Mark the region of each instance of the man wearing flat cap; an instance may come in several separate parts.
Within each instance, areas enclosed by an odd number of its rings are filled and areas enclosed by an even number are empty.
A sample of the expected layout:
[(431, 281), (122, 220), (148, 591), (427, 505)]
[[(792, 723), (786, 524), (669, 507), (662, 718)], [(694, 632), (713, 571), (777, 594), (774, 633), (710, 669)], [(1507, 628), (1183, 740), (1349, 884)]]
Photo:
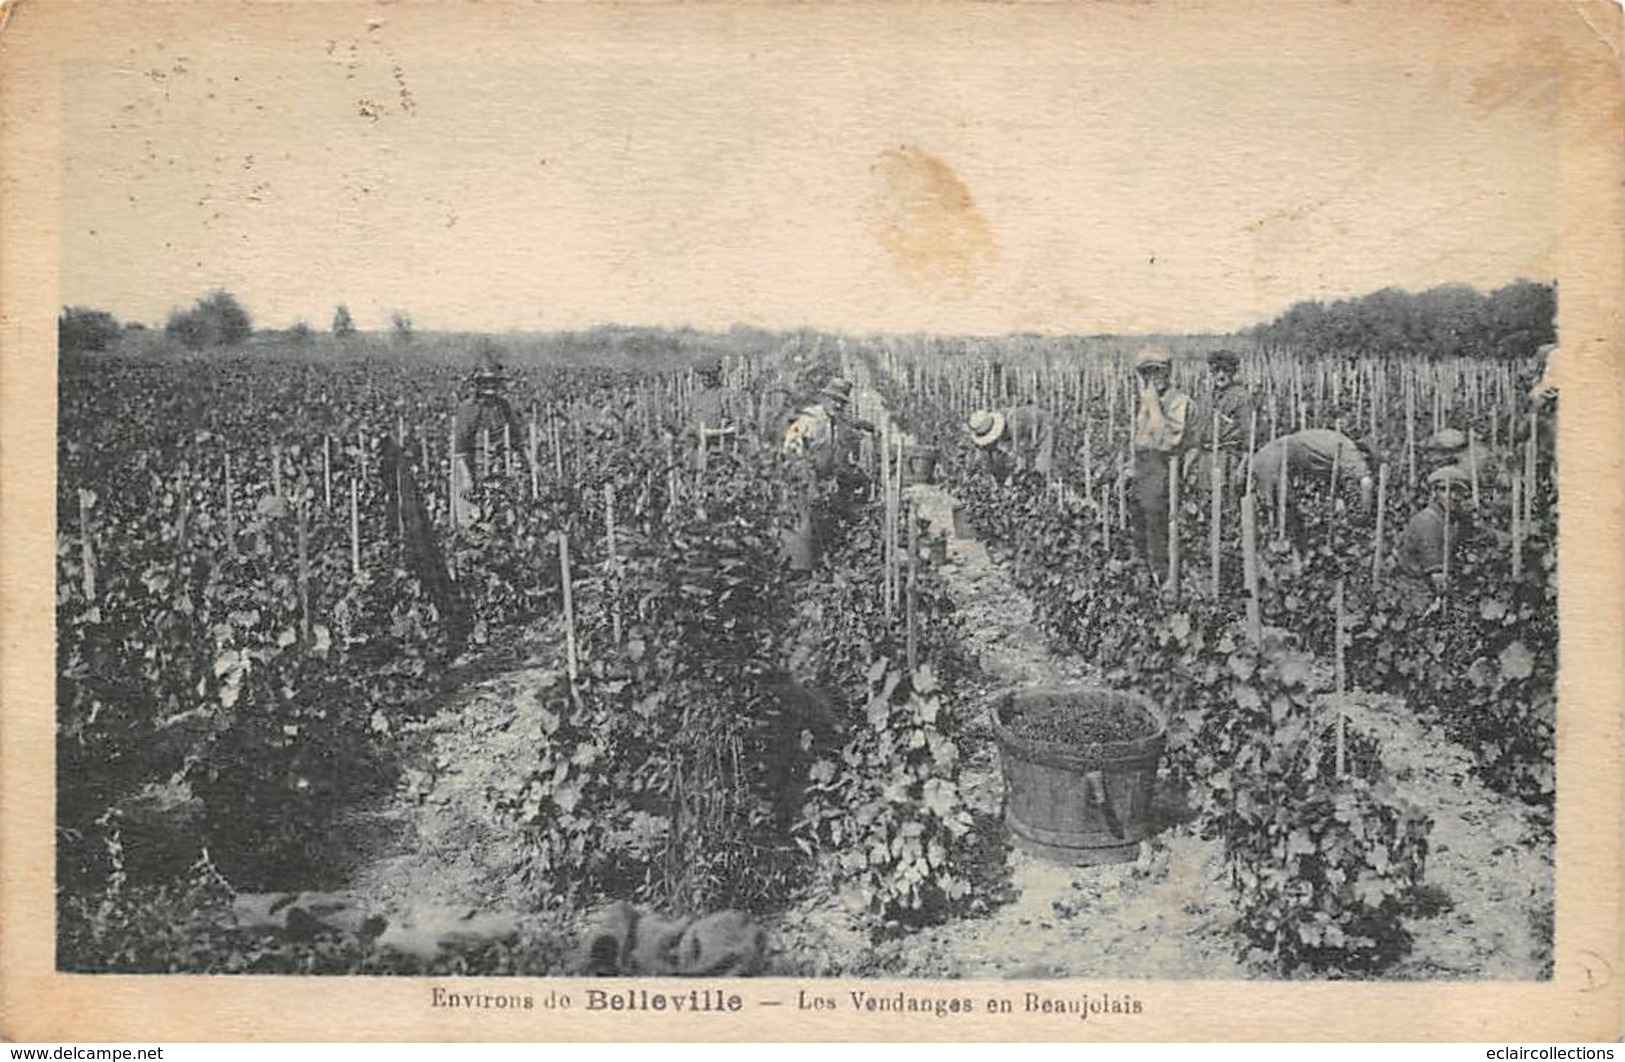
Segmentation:
[(1160, 346), (1150, 345), (1139, 350), (1132, 363), (1140, 384), (1140, 397), (1133, 428), (1134, 463), (1131, 470), (1138, 516), (1138, 542), (1154, 578), (1160, 582), (1168, 576), (1170, 515), (1168, 477), (1188, 448), (1187, 425), (1191, 402), (1189, 396), (1172, 386), (1170, 356)]
[(1448, 538), (1451, 556), (1455, 557), (1457, 544), (1471, 529), (1468, 502), (1470, 498), (1470, 481), (1468, 475), (1456, 465), (1447, 465), (1432, 472), (1428, 478), (1432, 496), (1429, 504), (1413, 515), (1402, 532), (1398, 548), (1398, 560), (1401, 571), (1410, 576), (1442, 583)]
[(1207, 490), (1212, 481), (1211, 464), (1213, 457), (1215, 431), (1224, 489), (1235, 489), (1239, 480), (1238, 473), (1246, 456), (1256, 403), (1250, 390), (1239, 378), (1240, 356), (1227, 348), (1209, 354), (1208, 362), (1212, 384), (1212, 395), (1206, 408), (1198, 411), (1192, 428), (1191, 451), (1196, 469), (1195, 482), (1198, 489)]

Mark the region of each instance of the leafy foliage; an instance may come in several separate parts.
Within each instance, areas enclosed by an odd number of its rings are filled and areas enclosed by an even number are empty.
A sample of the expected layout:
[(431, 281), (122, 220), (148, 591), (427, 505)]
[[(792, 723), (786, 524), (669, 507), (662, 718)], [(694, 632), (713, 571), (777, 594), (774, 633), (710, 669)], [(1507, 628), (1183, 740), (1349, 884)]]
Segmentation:
[(103, 351), (117, 340), (122, 330), (116, 318), (110, 313), (85, 307), (71, 307), (65, 307), (58, 318), (58, 347), (61, 352)]
[(172, 310), (166, 325), (166, 333), (191, 350), (240, 344), (252, 334), (252, 321), (248, 312), (232, 294), (222, 289), (218, 289), (201, 298), (188, 310)]

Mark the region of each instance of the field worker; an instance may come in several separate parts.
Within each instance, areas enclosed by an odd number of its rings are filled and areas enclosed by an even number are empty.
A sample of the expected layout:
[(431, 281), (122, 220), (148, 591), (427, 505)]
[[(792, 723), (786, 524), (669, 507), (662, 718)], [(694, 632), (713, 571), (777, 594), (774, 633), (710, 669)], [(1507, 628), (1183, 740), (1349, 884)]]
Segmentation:
[(740, 425), (749, 415), (748, 401), (736, 390), (722, 385), (723, 366), (721, 357), (710, 357), (695, 367), (696, 381), (700, 386), (691, 399), (690, 422), (697, 466), (737, 447)]
[(1055, 431), (1053, 414), (1036, 404), (1028, 403), (1007, 411), (979, 410), (970, 415), (967, 426), (973, 442), (984, 457), (987, 470), (998, 483), (1007, 482), (1014, 474), (1032, 472), (1048, 476), (1054, 469)]
[(1197, 488), (1206, 490), (1211, 482), (1211, 463), (1216, 418), (1220, 465), (1225, 486), (1233, 489), (1248, 449), (1256, 403), (1251, 391), (1238, 377), (1240, 358), (1233, 350), (1221, 349), (1209, 355), (1208, 362), (1212, 384), (1212, 396), (1207, 407), (1197, 411), (1197, 421), (1192, 427), (1191, 451), (1195, 458)]
[(454, 420), (453, 515), (455, 527), (468, 527), (480, 517), (475, 497), (476, 472), (483, 457), (493, 469), (503, 457), (505, 428), (517, 457), (522, 459), (524, 439), (523, 428), (504, 395), (507, 379), (495, 350), (488, 346), (481, 348), (476, 368), (469, 380), (471, 394), (458, 405)]
[(766, 385), (762, 392), (757, 408), (755, 423), (756, 434), (760, 439), (771, 440), (774, 446), (781, 445), (785, 432), (796, 413), (791, 389), (783, 382), (775, 381)]
[(1288, 536), (1300, 557), (1306, 547), (1302, 521), (1292, 496), (1301, 491), (1303, 485), (1317, 482), (1329, 485), (1333, 467), (1337, 468), (1340, 485), (1357, 484), (1362, 512), (1370, 510), (1372, 504), (1374, 455), (1349, 437), (1331, 429), (1309, 428), (1273, 439), (1260, 448), (1251, 458), (1251, 478), (1259, 501), (1258, 518), (1261, 523), (1272, 518), (1280, 506), (1283, 470), (1286, 476)]
[(784, 533), (784, 546), (793, 571), (810, 571), (818, 562), (829, 516), (826, 498), (839, 494), (847, 450), (843, 437), (855, 430), (843, 424), (843, 413), (852, 388), (849, 382), (838, 377), (825, 384), (814, 402), (801, 410), (784, 431), (782, 449), (786, 454), (799, 459), (801, 473), (795, 494), (793, 524)]
[(866, 485), (867, 477), (863, 472), (861, 460), (861, 448), (863, 434), (874, 435), (876, 430), (872, 422), (857, 416), (852, 406), (851, 397), (853, 386), (850, 381), (840, 377), (831, 379), (822, 392), (823, 402), (829, 409), (836, 423), (836, 470), (845, 488), (850, 491)]
[(1130, 472), (1134, 481), (1140, 551), (1150, 566), (1154, 578), (1160, 581), (1167, 577), (1169, 554), (1169, 512), (1168, 479), (1171, 463), (1178, 460), (1186, 445), (1187, 418), (1190, 410), (1190, 396), (1171, 387), (1169, 355), (1159, 346), (1146, 346), (1134, 358), (1134, 369), (1140, 381), (1140, 396), (1133, 429), (1134, 462)]
[(1469, 507), (1470, 483), (1468, 476), (1458, 467), (1450, 465), (1434, 470), (1428, 477), (1431, 495), (1429, 504), (1414, 514), (1402, 532), (1398, 548), (1398, 560), (1401, 571), (1409, 575), (1442, 582), (1445, 558), (1446, 520), (1450, 522), (1449, 534), (1452, 558), (1456, 555), (1455, 544), (1471, 530)]
[(1429, 437), (1423, 444), (1425, 466), (1428, 472), (1447, 467), (1459, 468), (1468, 478), (1469, 484), (1475, 477), (1483, 489), (1495, 484), (1504, 487), (1510, 483), (1504, 467), (1493, 450), (1481, 439), (1469, 440), (1467, 434), (1455, 428), (1444, 428)]

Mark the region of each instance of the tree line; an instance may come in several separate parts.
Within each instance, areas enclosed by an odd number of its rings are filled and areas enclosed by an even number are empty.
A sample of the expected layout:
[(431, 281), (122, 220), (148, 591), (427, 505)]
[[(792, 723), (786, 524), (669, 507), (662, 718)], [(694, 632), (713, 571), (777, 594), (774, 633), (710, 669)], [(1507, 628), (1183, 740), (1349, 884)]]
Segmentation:
[(1521, 279), (1485, 294), (1465, 284), (1444, 285), (1415, 294), (1391, 287), (1363, 296), (1330, 302), (1300, 300), (1273, 320), (1244, 331), (1241, 335), (1266, 350), (1281, 350), (1315, 355), (1382, 356), (1429, 359), (1472, 357), (1519, 359), (1532, 355), (1541, 345), (1555, 341), (1556, 286)]
[[(1314, 355), (1364, 356), (1369, 355), (1427, 359), (1460, 357), (1523, 358), (1555, 339), (1556, 285), (1519, 280), (1485, 294), (1464, 284), (1443, 285), (1416, 294), (1390, 287), (1359, 297), (1330, 302), (1298, 301), (1273, 320), (1240, 332), (1238, 337), (1263, 349)], [(187, 308), (172, 309), (164, 329), (167, 336), (190, 350), (237, 346), (253, 335), (252, 316), (231, 292), (215, 289)], [(111, 313), (86, 307), (65, 307), (59, 318), (59, 347), (62, 352), (107, 350), (124, 331), (144, 327), (138, 324), (121, 325)], [(647, 329), (611, 330), (616, 342), (630, 346), (668, 347), (671, 335), (654, 336)], [(335, 310), (330, 331), (341, 340), (358, 332), (348, 307), (341, 304)], [(415, 332), (411, 316), (397, 310), (391, 320), (395, 340), (408, 342)], [(309, 342), (314, 332), (301, 320), (281, 334), (296, 344)]]

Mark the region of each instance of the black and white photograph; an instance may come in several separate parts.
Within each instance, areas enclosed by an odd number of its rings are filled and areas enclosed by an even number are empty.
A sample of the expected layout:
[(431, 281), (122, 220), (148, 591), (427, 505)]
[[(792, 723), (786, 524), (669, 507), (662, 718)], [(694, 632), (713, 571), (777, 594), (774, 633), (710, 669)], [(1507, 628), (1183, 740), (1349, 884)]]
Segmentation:
[[(1560, 948), (1557, 871), (1575, 821), (1617, 826), (1617, 702), (1582, 703), (1564, 683), (1582, 653), (1619, 667), (1618, 626), (1578, 643), (1568, 627), (1579, 602), (1618, 608), (1618, 558), (1560, 580), (1580, 551), (1618, 545), (1618, 421), (1601, 454), (1577, 435), (1618, 410), (1618, 339), (1584, 331), (1600, 296), (1574, 273), (1564, 164), (1584, 97), (1583, 4), (1289, 5), (1282, 27), (1248, 7), (1245, 33), (1174, 36), (1187, 5), (813, 6), (242, 4), (137, 17), (134, 8), (64, 5), (107, 32), (54, 66), (54, 344), (31, 354), (55, 448), (35, 469), (56, 507), (6, 519), (53, 527), (54, 565), (35, 604), (51, 672), (30, 712), (53, 723), (32, 759), (50, 796), (48, 894), (37, 897), (56, 975), (435, 979), (422, 1011), (532, 1006), (534, 977), (586, 1003), (647, 977), (725, 997), (741, 977), (784, 981), (766, 1005), (834, 1021), (935, 1014), (941, 1036), (954, 982), (988, 982), (1037, 1018), (1129, 1023), (1170, 982), (1582, 985), (1611, 977), (1618, 940)], [(1617, 879), (1588, 879), (1617, 917)]]

